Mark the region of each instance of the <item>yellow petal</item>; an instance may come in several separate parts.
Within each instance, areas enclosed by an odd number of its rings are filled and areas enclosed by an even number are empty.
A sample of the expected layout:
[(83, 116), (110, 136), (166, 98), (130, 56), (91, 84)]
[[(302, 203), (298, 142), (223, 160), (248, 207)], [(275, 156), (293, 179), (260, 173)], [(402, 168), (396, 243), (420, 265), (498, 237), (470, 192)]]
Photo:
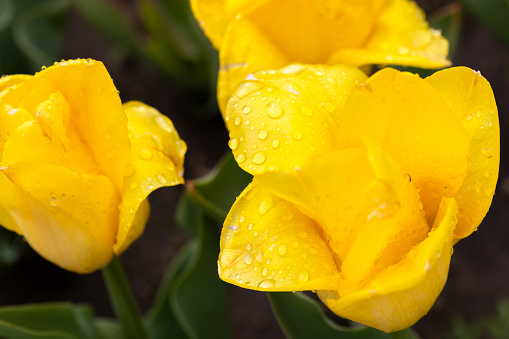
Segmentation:
[(246, 13), (267, 0), (191, 0), (191, 7), (196, 18), (201, 27), (216, 49), (219, 49), (221, 46), (223, 35), (230, 21), (240, 14)]
[(249, 21), (239, 17), (229, 25), (221, 47), (219, 56), (220, 62), (220, 68), (218, 76), (218, 102), (222, 113), (225, 114), (225, 110), (229, 99), (233, 94), (235, 90), (248, 74), (264, 69), (273, 69), (281, 67), (288, 64), (288, 60), (279, 50), (268, 37)]
[(355, 141), (356, 135), (365, 135), (378, 140), (385, 151), (400, 164), (403, 170), (410, 174), (412, 181), (419, 190), (427, 216), (432, 222), (442, 196), (452, 197), (462, 184), (466, 173), (470, 137), (444, 98), (430, 85), (416, 75), (400, 72), (386, 67), (368, 79), (365, 86), (361, 86), (352, 92), (340, 121), (340, 131), (337, 135), (340, 147)]
[(454, 196), (458, 203), (459, 212), (458, 216), (459, 220), (455, 232), (455, 238), (464, 238), (475, 230), (486, 214), (491, 203), (498, 176), (500, 156), (500, 134), (497, 109), (493, 93), (488, 81), (477, 72), (465, 67), (456, 67), (438, 72), (426, 79), (444, 98), (460, 121), (462, 125), (471, 138), (468, 156), (467, 171), (463, 183)]
[(255, 179), (244, 191), (237, 200), (226, 218), (221, 236), (220, 246), (221, 250), (218, 262), (219, 277), (225, 281), (249, 289), (268, 291), (288, 291), (321, 289), (327, 286), (334, 288), (337, 283), (338, 272), (333, 258), (328, 247), (317, 230), (316, 224), (288, 202), (275, 196), (259, 185)]
[(136, 239), (140, 236), (143, 231), (148, 215), (149, 207), (146, 198), (151, 192), (160, 187), (183, 183), (183, 165), (186, 148), (185, 142), (181, 140), (171, 121), (155, 109), (140, 102), (132, 101), (123, 105), (128, 121), (128, 127), (132, 150), (124, 174), (124, 185), (122, 203), (120, 207), (120, 224), (114, 251), (117, 255), (121, 253)]
[(18, 74), (16, 75), (4, 76), (0, 77), (0, 92), (2, 92), (6, 89), (10, 87), (14, 86), (27, 80), (31, 78), (33, 76), (29, 75), (22, 74)]
[(39, 105), (48, 99), (52, 93), (60, 92), (66, 100), (71, 110), (72, 123), (82, 141), (91, 151), (94, 159), (101, 170), (115, 185), (120, 192), (122, 188), (124, 167), (129, 153), (129, 140), (127, 132), (127, 121), (121, 105), (120, 98), (111, 78), (102, 63), (97, 61), (80, 59), (60, 62), (38, 73), (29, 79), (17, 85), (14, 90), (3, 91), (2, 101), (15, 108), (22, 108), (35, 116)]
[(375, 143), (366, 141), (367, 149), (355, 148), (327, 153), (315, 157), (305, 166), (297, 170), (277, 173), (265, 173), (256, 177), (261, 184), (276, 194), (298, 206), (300, 210), (317, 222), (323, 230), (328, 243), (335, 252), (341, 262), (341, 277), (340, 294), (347, 294), (357, 289), (368, 279), (381, 270), (397, 262), (415, 245), (424, 239), (429, 230), (424, 217), (417, 190), (409, 181), (408, 176), (400, 170), (397, 164), (387, 157)]
[(410, 327), (428, 312), (444, 286), (447, 276), (452, 250), (452, 238), (457, 219), (457, 206), (454, 199), (444, 199), (440, 207), (434, 227), (426, 239), (410, 251), (402, 261), (383, 272), (377, 277), (365, 288), (343, 298), (338, 297), (336, 291), (318, 291), (318, 296), (332, 311), (338, 315), (387, 332), (397, 331)]
[(344, 106), (351, 89), (365, 79), (365, 75), (357, 69), (347, 66), (310, 66), (294, 64), (276, 71), (262, 71), (254, 74), (252, 78), (242, 83), (237, 90), (228, 105), (225, 119), (230, 130), (230, 146), (241, 168), (254, 175), (268, 171), (288, 170), (305, 163), (312, 154), (329, 151), (334, 145), (335, 134), (337, 130), (335, 118)]
[(17, 233), (23, 235), (21, 230), (14, 219), (10, 211), (6, 207), (2, 206), (3, 200), (8, 199), (14, 204), (13, 200), (17, 200), (17, 202), (26, 203), (23, 199), (19, 197), (20, 193), (13, 183), (6, 177), (4, 173), (0, 171), (0, 187), (2, 187), (2, 191), (0, 199), (0, 225), (9, 230)]
[(3, 173), (19, 188), (18, 198), (25, 202), (11, 200), (11, 197), (1, 197), (0, 204), (11, 213), (26, 239), (32, 248), (46, 259), (67, 270), (79, 273), (89, 273), (104, 266), (113, 258), (113, 246), (118, 225), (118, 209), (119, 199), (115, 187), (105, 176), (78, 175), (63, 167), (37, 162), (29, 161), (2, 168)]
[(7, 140), (16, 130), (19, 126), (28, 121), (34, 120), (34, 117), (30, 113), (23, 109), (18, 109), (11, 106), (0, 100), (0, 126), (3, 126), (0, 129), (0, 160), (3, 153), (4, 145)]
[(360, 66), (368, 64), (393, 64), (419, 67), (424, 68), (438, 68), (447, 66), (451, 64), (447, 57), (449, 46), (448, 41), (436, 30), (430, 29), (422, 11), (415, 2), (407, 0), (389, 0), (380, 15), (369, 38), (363, 45), (356, 48), (345, 48), (339, 49), (329, 58), (328, 63), (335, 64), (339, 63)]

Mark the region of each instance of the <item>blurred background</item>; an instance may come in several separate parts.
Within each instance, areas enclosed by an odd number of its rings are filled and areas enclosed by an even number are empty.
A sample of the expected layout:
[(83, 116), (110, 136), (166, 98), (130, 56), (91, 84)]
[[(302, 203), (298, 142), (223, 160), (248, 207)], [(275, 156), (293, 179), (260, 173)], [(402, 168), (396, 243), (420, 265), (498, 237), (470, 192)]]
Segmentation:
[[(0, 74), (33, 73), (62, 59), (89, 58), (103, 61), (117, 86), (122, 101), (139, 100), (155, 107), (170, 118), (188, 146), (185, 164), (185, 177), (190, 188), (200, 178), (208, 174), (228, 151), (228, 135), (217, 106), (215, 90), (217, 69), (217, 53), (202, 33), (190, 12), (188, 0), (0, 0)], [(509, 2), (505, 0), (464, 0), (459, 2), (443, 0), (418, 0), (433, 26), (441, 29), (451, 42), (451, 57), (455, 66), (466, 66), (479, 71), (491, 84), (498, 104), (501, 132), (501, 165), (498, 186), (490, 211), (476, 233), (456, 244), (446, 287), (430, 312), (414, 327), (422, 338), (509, 338), (509, 178), (505, 132), (508, 128), (509, 100)], [(43, 260), (16, 235), (0, 229), (0, 306), (56, 301), (91, 304), (96, 316), (113, 316), (102, 277), (100, 272), (82, 276), (65, 271)], [(174, 222), (177, 206), (185, 190), (184, 186), (159, 189), (150, 196), (152, 213), (144, 233), (121, 257), (142, 313), (149, 310), (165, 273), (178, 252), (197, 235)], [(228, 297), (225, 321), (233, 338), (284, 338), (283, 334), (273, 313), (265, 293), (246, 290), (224, 284)]]

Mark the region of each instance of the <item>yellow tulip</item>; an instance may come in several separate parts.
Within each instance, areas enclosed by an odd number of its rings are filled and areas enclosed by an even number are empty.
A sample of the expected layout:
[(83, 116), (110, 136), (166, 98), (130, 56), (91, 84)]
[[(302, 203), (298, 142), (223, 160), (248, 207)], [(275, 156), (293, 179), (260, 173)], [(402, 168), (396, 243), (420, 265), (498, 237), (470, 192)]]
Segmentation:
[(218, 264), (219, 274), (223, 280), (245, 288), (266, 291), (316, 291), (321, 300), (337, 315), (389, 332), (408, 328), (427, 313), (438, 296), (446, 281), (453, 244), (475, 231), (490, 207), (498, 176), (499, 154), (499, 130), (497, 109), (490, 85), (480, 74), (464, 67), (445, 69), (423, 80), (416, 75), (387, 68), (368, 78), (358, 69), (348, 66), (310, 66), (294, 64), (279, 70), (260, 71), (242, 83), (228, 103), (225, 120), (230, 130), (230, 146), (240, 167), (254, 176), (253, 181), (237, 199), (227, 217), (222, 231)]
[(448, 41), (437, 31), (429, 28), (422, 11), (412, 0), (371, 0), (367, 1), (347, 0), (191, 0), (193, 11), (204, 31), (220, 54), (220, 69), (218, 83), (218, 95), (219, 105), (224, 114), (227, 102), (233, 92), (248, 74), (265, 69), (276, 69), (295, 62), (314, 64), (343, 64), (357, 66), (376, 64), (389, 64), (413, 66), (424, 68), (439, 68), (451, 64), (447, 59), (448, 49)]
[(107, 265), (114, 255), (119, 255), (143, 232), (149, 213), (148, 194), (157, 188), (182, 183), (183, 163), (186, 145), (179, 137), (171, 121), (156, 110), (140, 102), (133, 101), (122, 105), (117, 90), (103, 63), (89, 59), (63, 61), (41, 71), (34, 76), (24, 75), (4, 76), (0, 80), (0, 225), (23, 236), (33, 249), (46, 259), (65, 269), (79, 273), (88, 273)]

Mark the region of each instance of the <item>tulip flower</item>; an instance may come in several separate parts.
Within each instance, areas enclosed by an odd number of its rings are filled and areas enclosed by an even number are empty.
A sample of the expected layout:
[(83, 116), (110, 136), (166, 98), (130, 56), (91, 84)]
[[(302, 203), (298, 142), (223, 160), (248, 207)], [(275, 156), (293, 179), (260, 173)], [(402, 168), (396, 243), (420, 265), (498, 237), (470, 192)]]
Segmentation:
[(171, 121), (156, 110), (140, 102), (129, 102), (123, 105), (111, 78), (101, 62), (89, 59), (63, 61), (45, 69), (33, 76), (23, 75), (4, 76), (0, 80), (0, 225), (23, 236), (33, 249), (46, 259), (65, 269), (79, 273), (89, 273), (107, 265), (115, 255), (119, 255), (142, 233), (149, 215), (148, 194), (157, 188), (182, 183), (183, 163), (186, 145), (179, 137)]
[(323, 0), (319, 1), (303, 0), (192, 0), (191, 4), (195, 15), (204, 31), (219, 52), (220, 69), (218, 83), (218, 95), (219, 105), (223, 113), (229, 98), (240, 83), (251, 73), (265, 69), (277, 69), (293, 62), (315, 64), (344, 64), (358, 67), (373, 64), (388, 64), (414, 66), (424, 68), (440, 68), (451, 64), (447, 59), (448, 49), (448, 41), (442, 37), (439, 31), (429, 28), (422, 11), (412, 0), (385, 0), (353, 1)]
[(479, 73), (463, 67), (442, 70), (425, 79), (417, 75), (386, 68), (368, 78), (358, 69), (347, 66), (310, 66), (294, 64), (282, 69), (258, 72), (241, 84), (228, 103), (225, 119), (230, 131), (230, 146), (240, 167), (254, 176), (253, 181), (236, 200), (225, 221), (221, 237), (218, 270), (223, 280), (241, 287), (264, 291), (316, 291), (320, 299), (338, 315), (387, 332), (401, 330), (412, 325), (428, 312), (444, 286), (447, 277), (453, 244), (475, 231), (487, 212), (492, 200), (498, 175), (499, 155), (499, 130), (497, 109), (490, 85)]

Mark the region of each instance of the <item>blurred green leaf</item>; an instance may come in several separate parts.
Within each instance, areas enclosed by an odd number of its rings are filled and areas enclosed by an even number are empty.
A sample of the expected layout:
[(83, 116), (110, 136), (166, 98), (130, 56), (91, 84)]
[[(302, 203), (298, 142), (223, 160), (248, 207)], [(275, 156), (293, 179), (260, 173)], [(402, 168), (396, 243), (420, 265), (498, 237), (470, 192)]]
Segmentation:
[(123, 338), (122, 331), (120, 325), (116, 321), (109, 319), (100, 318), (96, 318), (95, 323), (95, 327), (97, 331), (98, 335), (98, 339)]
[[(449, 48), (448, 59), (453, 60), (457, 47), (460, 36), (462, 23), (461, 16), (462, 12), (461, 7), (458, 3), (452, 3), (445, 6), (430, 16), (428, 20), (430, 26), (441, 31), (443, 36), (449, 40)], [(391, 66), (392, 67), (399, 70), (417, 74), (422, 78), (428, 77), (439, 70), (436, 69), (424, 69), (413, 67)]]
[(464, 7), (481, 21), (503, 40), (507, 44), (509, 44), (509, 3), (505, 0), (460, 0)]
[(7, 28), (11, 23), (14, 17), (15, 13), (15, 7), (13, 1), (14, 0), (0, 0), (0, 32), (1, 32)]
[(228, 152), (208, 175), (186, 185), (188, 190), (194, 201), (204, 208), (207, 215), (222, 223), (236, 198), (252, 180), (252, 176), (241, 169), (237, 164), (231, 152)]
[(67, 303), (53, 303), (51, 304), (46, 304), (6, 307), (0, 308), (0, 337), (5, 338), (52, 338), (75, 339), (92, 339), (99, 338), (99, 335), (95, 328), (92, 311), (89, 307), (79, 305), (75, 306)]
[(197, 252), (197, 243), (192, 241), (180, 251), (179, 255), (174, 260), (166, 274), (162, 282), (159, 290), (154, 300), (153, 306), (145, 318), (145, 325), (150, 338), (155, 339), (164, 339), (168, 338), (177, 339), (186, 339), (187, 337), (176, 319), (170, 306), (170, 301), (169, 297), (170, 291), (174, 289), (176, 278), (182, 274), (189, 266), (195, 253)]
[(219, 279), (217, 271), (217, 259), (219, 252), (219, 237), (216, 231), (216, 223), (205, 217), (201, 211), (197, 208), (198, 220), (198, 237), (188, 265), (175, 280), (175, 285), (169, 293), (171, 307), (180, 324), (189, 338), (216, 338), (225, 339), (230, 337), (228, 319), (228, 310), (226, 288), (226, 284)]
[(108, 1), (102, 0), (72, 0), (81, 13), (90, 24), (112, 41), (121, 46), (124, 50), (133, 52), (139, 56), (145, 56), (145, 52), (143, 50), (143, 44), (139, 36), (126, 18), (122, 15), (120, 11), (113, 6)]
[(326, 316), (321, 305), (311, 298), (300, 292), (274, 292), (268, 294), (271, 305), (278, 320), (288, 339), (326, 338), (365, 339), (392, 339), (416, 338), (410, 329), (388, 334), (369, 327), (361, 326), (357, 328), (349, 328), (343, 327), (335, 323)]
[(13, 31), (14, 39), (17, 45), (27, 58), (31, 68), (31, 73), (35, 73), (43, 66), (50, 66), (57, 60), (62, 40), (63, 20), (69, 4), (69, 0), (49, 0), (33, 6), (23, 11), (16, 19), (13, 24)]
[(17, 234), (13, 232), (7, 230), (0, 226), (0, 269), (10, 266), (18, 261), (26, 246), (26, 245), (22, 238)]

